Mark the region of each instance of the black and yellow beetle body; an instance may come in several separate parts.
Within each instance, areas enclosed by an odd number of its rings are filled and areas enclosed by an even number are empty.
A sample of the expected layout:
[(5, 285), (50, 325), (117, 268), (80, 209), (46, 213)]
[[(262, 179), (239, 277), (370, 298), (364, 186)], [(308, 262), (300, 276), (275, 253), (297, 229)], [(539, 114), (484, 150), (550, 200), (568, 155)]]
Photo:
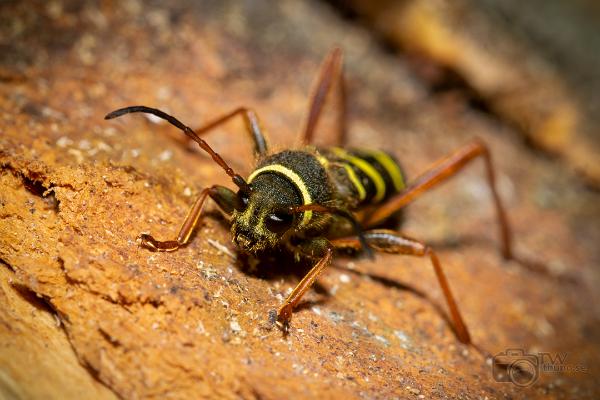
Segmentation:
[(403, 173), (395, 159), (385, 152), (376, 150), (346, 150), (339, 148), (319, 148), (309, 147), (303, 150), (288, 150), (265, 157), (246, 180), (252, 189), (248, 198), (242, 192), (232, 215), (232, 235), (235, 242), (241, 249), (254, 253), (282, 246), (290, 247), (290, 240), (296, 249), (301, 242), (323, 236), (330, 238), (351, 234), (353, 228), (347, 219), (334, 214), (316, 212), (309, 210), (289, 214), (290, 207), (314, 204), (319, 204), (335, 209), (345, 209), (351, 213), (367, 206), (378, 204), (404, 188)]
[[(241, 107), (197, 129), (193, 130), (172, 116), (157, 109), (141, 106), (126, 107), (109, 113), (105, 118), (110, 119), (129, 113), (138, 112), (149, 113), (166, 120), (181, 130), (201, 147), (231, 178), (239, 190), (235, 191), (223, 186), (216, 185), (203, 189), (183, 222), (176, 240), (160, 241), (148, 234), (139, 235), (142, 246), (154, 251), (173, 251), (188, 243), (192, 233), (201, 219), (203, 207), (208, 196), (230, 217), (232, 238), (240, 250), (259, 255), (281, 247), (289, 249), (299, 258), (304, 257), (315, 260), (315, 264), (278, 309), (276, 323), (286, 330), (294, 308), (331, 260), (335, 249), (376, 251), (430, 258), (450, 311), (456, 333), (462, 342), (469, 343), (470, 338), (435, 252), (427, 245), (393, 230), (373, 229), (420, 196), (453, 176), (472, 160), (479, 157), (484, 159), (489, 184), (499, 220), (503, 254), (507, 259), (512, 257), (510, 232), (507, 219), (495, 186), (495, 177), (490, 155), (485, 145), (479, 141), (474, 141), (439, 161), (408, 185), (399, 164), (389, 152), (362, 149), (348, 150), (342, 147), (345, 137), (344, 106), (339, 109), (339, 128), (335, 135), (335, 147), (316, 147), (313, 143), (314, 132), (328, 95), (335, 82), (343, 89), (342, 56), (340, 49), (334, 49), (324, 63), (311, 103), (300, 149), (270, 153), (257, 116), (251, 109)], [(247, 179), (236, 173), (200, 136), (236, 116), (243, 117), (248, 132), (253, 141), (257, 165)]]

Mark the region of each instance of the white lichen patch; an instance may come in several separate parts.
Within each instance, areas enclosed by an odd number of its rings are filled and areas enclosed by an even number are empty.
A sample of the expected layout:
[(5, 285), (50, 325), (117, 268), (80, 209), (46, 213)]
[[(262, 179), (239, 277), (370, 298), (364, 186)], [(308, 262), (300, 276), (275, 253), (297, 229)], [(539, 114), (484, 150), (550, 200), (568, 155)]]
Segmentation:
[(56, 142), (56, 145), (61, 148), (65, 148), (72, 145), (73, 144), (73, 140), (65, 136), (61, 136)]
[(233, 260), (236, 260), (237, 258), (236, 254), (232, 252), (229, 248), (217, 241), (212, 239), (207, 239), (208, 243), (215, 248), (221, 253), (218, 254), (224, 254), (228, 256)]
[(165, 162), (163, 161), (168, 161), (172, 158), (173, 154), (172, 150), (166, 149), (159, 154), (159, 160)]
[(237, 319), (233, 318), (230, 322), (230, 328), (232, 331), (237, 333), (242, 331), (242, 329)]

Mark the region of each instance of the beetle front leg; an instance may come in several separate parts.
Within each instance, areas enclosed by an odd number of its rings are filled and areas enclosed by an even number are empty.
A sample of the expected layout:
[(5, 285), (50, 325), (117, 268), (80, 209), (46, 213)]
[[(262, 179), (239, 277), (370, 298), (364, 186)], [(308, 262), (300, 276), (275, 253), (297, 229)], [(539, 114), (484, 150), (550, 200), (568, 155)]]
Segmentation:
[(314, 257), (321, 257), (318, 261), (296, 286), (278, 310), (276, 325), (284, 331), (288, 330), (290, 321), (292, 316), (293, 310), (298, 304), (305, 293), (314, 283), (323, 270), (330, 264), (333, 253), (333, 249), (329, 242), (323, 238), (317, 238), (304, 246), (305, 252)]
[(197, 198), (187, 215), (182, 224), (177, 238), (173, 240), (161, 241), (157, 240), (152, 236), (148, 234), (140, 234), (138, 237), (142, 246), (154, 251), (175, 251), (180, 247), (188, 243), (191, 235), (199, 222), (203, 207), (207, 196), (210, 196), (225, 213), (229, 215), (233, 212), (237, 196), (235, 192), (223, 186), (215, 185), (211, 187), (204, 189)]

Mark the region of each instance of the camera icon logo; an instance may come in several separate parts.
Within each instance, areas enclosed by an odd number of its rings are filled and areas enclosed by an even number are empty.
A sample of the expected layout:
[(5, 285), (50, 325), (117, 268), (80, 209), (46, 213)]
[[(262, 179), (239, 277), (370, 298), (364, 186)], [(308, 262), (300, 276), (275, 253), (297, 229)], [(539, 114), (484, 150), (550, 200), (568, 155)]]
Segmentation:
[(540, 363), (537, 355), (527, 353), (522, 349), (508, 349), (504, 352), (498, 353), (493, 357), (492, 370), (493, 378), (498, 382), (510, 382), (521, 387), (526, 387), (531, 385), (536, 382), (539, 377)]

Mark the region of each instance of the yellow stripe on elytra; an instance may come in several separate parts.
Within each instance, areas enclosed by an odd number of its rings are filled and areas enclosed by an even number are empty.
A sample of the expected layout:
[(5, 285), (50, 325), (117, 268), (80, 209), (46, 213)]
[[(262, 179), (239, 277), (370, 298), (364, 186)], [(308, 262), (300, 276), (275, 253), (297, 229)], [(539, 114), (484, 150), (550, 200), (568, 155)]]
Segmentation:
[(405, 186), (404, 179), (400, 170), (396, 162), (386, 153), (382, 151), (374, 150), (369, 150), (366, 152), (373, 157), (383, 166), (390, 176), (394, 185), (396, 191), (402, 190)]
[[(343, 163), (339, 163), (343, 166), (347, 173), (348, 177), (353, 185), (354, 185), (358, 193), (359, 197), (361, 201), (365, 199), (367, 194), (365, 189), (360, 180), (353, 169), (347, 164)], [(319, 154), (315, 156), (319, 162), (322, 166), (326, 168), (330, 165), (329, 160)]]
[[(303, 205), (312, 204), (312, 199), (305, 183), (297, 173), (282, 165), (278, 164), (273, 164), (255, 170), (248, 178), (248, 183), (250, 183), (260, 174), (268, 172), (273, 172), (281, 174), (290, 180), (298, 189), (302, 195)], [(303, 211), (303, 218), (300, 225), (306, 225), (312, 217), (312, 210)]]
[(347, 172), (348, 176), (348, 177), (358, 191), (359, 199), (362, 201), (366, 198), (367, 194), (365, 189), (355, 172), (351, 166), (347, 164), (344, 164), (344, 167)]
[(376, 193), (373, 200), (377, 202), (383, 199), (385, 195), (385, 183), (383, 179), (377, 170), (366, 161), (358, 157), (352, 155), (340, 148), (335, 148), (335, 147), (331, 149), (335, 154), (341, 158), (346, 160), (354, 165), (367, 175), (372, 181), (376, 189)]

